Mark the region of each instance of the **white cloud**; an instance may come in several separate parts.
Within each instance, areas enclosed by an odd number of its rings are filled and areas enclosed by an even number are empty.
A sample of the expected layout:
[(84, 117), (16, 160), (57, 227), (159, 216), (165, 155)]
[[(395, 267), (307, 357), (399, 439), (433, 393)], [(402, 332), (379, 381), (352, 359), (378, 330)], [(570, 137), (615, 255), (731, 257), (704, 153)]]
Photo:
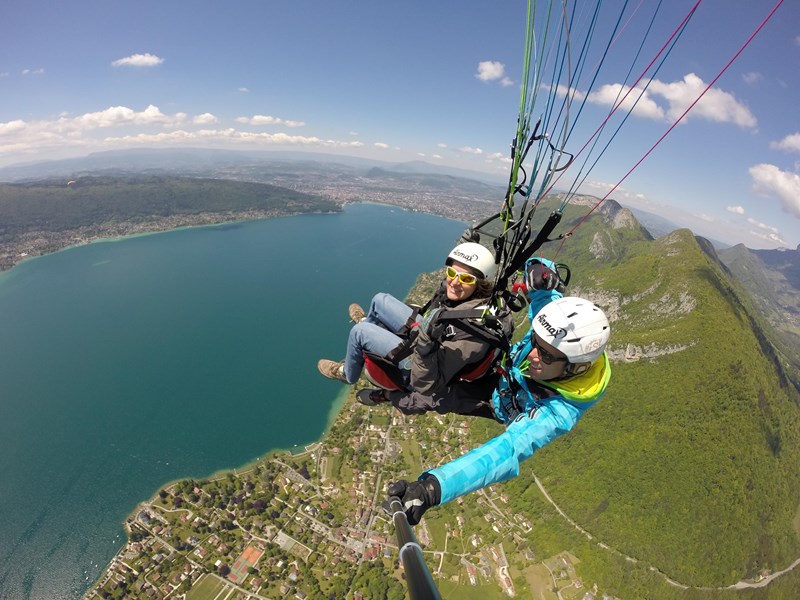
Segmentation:
[(28, 125), (25, 121), (21, 120), (15, 120), (5, 123), (0, 123), (0, 141), (1, 143), (4, 136), (8, 136), (24, 131)]
[(800, 176), (795, 173), (781, 171), (777, 166), (763, 163), (753, 166), (749, 170), (756, 191), (771, 196), (777, 196), (784, 211), (800, 219)]
[(359, 134), (359, 133), (355, 131), (352, 131), (348, 132), (348, 135), (353, 136), (358, 136)]
[(183, 119), (164, 115), (159, 108), (150, 104), (143, 112), (137, 112), (127, 107), (121, 106), (111, 107), (102, 111), (82, 115), (73, 119), (63, 117), (58, 120), (59, 125), (76, 130), (85, 130), (129, 124), (137, 125), (160, 124), (168, 125), (173, 124)]
[[(717, 122), (731, 122), (743, 128), (754, 128), (757, 124), (756, 118), (747, 107), (738, 102), (733, 95), (716, 88), (711, 87), (692, 109), (687, 118), (694, 118), (698, 117)], [(705, 89), (707, 85), (702, 79), (693, 73), (688, 73), (682, 81), (666, 83), (654, 79), (648, 88), (650, 93), (664, 98), (668, 103), (667, 117), (671, 120), (677, 119)]]
[(218, 122), (218, 118), (211, 113), (206, 112), (202, 114), (195, 116), (192, 121), (195, 124), (200, 124), (204, 125), (209, 124), (213, 124)]
[(31, 75), (39, 75), (44, 74), (45, 70), (43, 68), (39, 68), (37, 69), (25, 69), (20, 73), (24, 76)]
[(727, 206), (726, 209), (729, 212), (736, 214), (743, 215), (745, 211), (743, 207), (741, 206)]
[(255, 115), (249, 119), (245, 117), (237, 119), (238, 122), (251, 124), (252, 125), (273, 125), (281, 123), (281, 119), (270, 116), (260, 115)]
[(239, 142), (252, 145), (292, 145), (313, 146), (327, 148), (360, 148), (364, 144), (358, 141), (344, 142), (333, 140), (324, 140), (316, 137), (298, 136), (293, 136), (283, 133), (277, 133), (273, 134), (238, 131), (232, 128), (218, 130), (204, 130), (194, 131), (178, 130), (156, 134), (140, 134), (118, 137), (108, 137), (103, 140), (104, 144), (111, 145), (129, 146), (135, 144), (143, 145), (154, 144), (167, 144), (174, 143), (179, 145), (193, 142), (204, 143), (219, 142), (217, 143)]
[(762, 231), (750, 231), (751, 235), (780, 244), (785, 245), (786, 243), (780, 236), (779, 228), (777, 228), (760, 222), (748, 217), (747, 222)]
[[(589, 102), (611, 107), (619, 104), (618, 110), (627, 111), (633, 110), (634, 115), (655, 120), (662, 120), (665, 116), (665, 112), (652, 98), (647, 92), (642, 93), (641, 89), (637, 88), (629, 92), (630, 87), (619, 84), (608, 84), (600, 87), (596, 92), (592, 92), (587, 98)], [(576, 94), (576, 99), (580, 100), (580, 96)], [(563, 96), (563, 91), (559, 91)]]
[(501, 85), (506, 86), (513, 85), (513, 81), (505, 75), (505, 65), (498, 61), (481, 61), (478, 65), (477, 72), (474, 76), (479, 80), (487, 82), (494, 81), (499, 81)]
[[(572, 96), (575, 101), (581, 101), (586, 98), (586, 94), (583, 92), (575, 88), (571, 88), (568, 86), (559, 83), (556, 87), (556, 93), (561, 97), (566, 96), (569, 92)], [(548, 90), (553, 89), (548, 85), (544, 85), (543, 83), (543, 87)], [(616, 83), (617, 87), (619, 87)], [(629, 88), (625, 88), (626, 90)]]
[[(693, 73), (688, 73), (682, 80), (665, 83), (658, 80), (651, 80), (645, 91), (645, 84), (641, 83), (629, 93), (630, 88), (619, 84), (606, 84), (587, 97), (589, 102), (607, 106), (613, 106), (624, 98), (619, 110), (629, 111), (636, 104), (632, 114), (642, 117), (657, 120), (666, 119), (670, 121), (677, 120), (698, 97), (708, 85)], [(712, 87), (705, 94), (684, 118), (699, 118), (719, 122), (730, 122), (744, 128), (755, 128), (758, 120), (746, 106), (738, 102), (733, 95)], [(559, 87), (559, 93), (563, 96), (566, 90)]]
[(51, 120), (26, 121), (16, 120), (0, 124), (0, 156), (13, 156), (61, 148), (84, 147), (99, 143), (93, 132), (110, 128), (161, 127), (176, 127), (187, 119), (186, 113), (177, 113), (171, 116), (163, 114), (158, 107), (150, 105), (143, 111), (138, 111), (122, 106), (110, 107), (106, 109), (77, 116), (62, 114)]
[(760, 239), (769, 241), (775, 244), (782, 246), (786, 246), (787, 242), (781, 238), (779, 234), (773, 233), (766, 233), (754, 230), (750, 230), (748, 233), (753, 236)]
[(246, 87), (240, 87), (236, 90), (242, 93), (248, 93), (250, 90)]
[(382, 149), (388, 149), (389, 147), (389, 145), (385, 143), (379, 142), (375, 142), (373, 145), (374, 147)]
[(10, 74), (7, 72), (0, 72), (0, 78), (4, 77), (8, 77)]
[(778, 228), (762, 223), (754, 219), (749, 217), (747, 218), (747, 222), (761, 229), (767, 230), (772, 233), (778, 234), (779, 232)]
[(150, 67), (157, 66), (163, 63), (164, 59), (149, 53), (143, 54), (135, 54), (122, 58), (116, 60), (111, 63), (113, 67)]
[(794, 152), (800, 152), (800, 132), (798, 132), (787, 136), (778, 142), (772, 142), (770, 145), (771, 148)]
[(459, 151), (463, 152), (463, 153), (479, 155), (483, 155), (483, 150), (479, 148), (475, 148), (468, 146), (464, 146), (459, 148)]
[(443, 158), (441, 155), (437, 154), (432, 154), (431, 157), (432, 158), (439, 160)]
[(305, 126), (305, 122), (299, 121), (285, 120), (277, 117), (262, 115), (255, 115), (252, 117), (238, 117), (236, 121), (243, 124), (248, 124), (257, 126), (268, 125), (282, 125), (288, 127), (300, 127)]
[(749, 85), (752, 85), (759, 82), (763, 80), (763, 75), (758, 72), (749, 72), (742, 74), (742, 78), (745, 83)]
[(94, 151), (150, 145), (155, 146), (180, 146), (232, 148), (276, 146), (348, 151), (365, 148), (364, 143), (349, 137), (344, 141), (315, 137), (241, 130), (235, 127), (230, 128), (214, 127), (218, 117), (212, 113), (200, 113), (192, 118), (184, 112), (165, 114), (157, 106), (151, 105), (140, 111), (124, 106), (114, 106), (101, 110), (78, 115), (62, 114), (52, 119), (27, 121), (18, 119), (0, 123), (0, 163), (9, 164), (34, 157), (38, 159), (56, 156), (61, 157)]
[(447, 149), (448, 147), (448, 145), (444, 143), (438, 143), (437, 146), (438, 148), (443, 149)]

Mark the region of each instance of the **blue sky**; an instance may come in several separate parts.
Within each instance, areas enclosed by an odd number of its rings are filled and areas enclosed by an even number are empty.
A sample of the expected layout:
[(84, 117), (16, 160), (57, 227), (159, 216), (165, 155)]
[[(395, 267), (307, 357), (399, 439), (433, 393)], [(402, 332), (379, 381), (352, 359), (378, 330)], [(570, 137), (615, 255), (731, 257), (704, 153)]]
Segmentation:
[[(405, 2), (292, 0), (219, 2), (174, 0), (128, 2), (91, 0), (59, 3), (29, 0), (4, 6), (0, 32), (0, 166), (130, 147), (206, 147), (251, 150), (305, 150), (397, 161), (419, 160), (507, 177), (509, 146), (514, 135), (519, 102), (527, 3), (522, 0), (409, 0)], [(708, 237), (753, 248), (797, 247), (800, 235), (800, 4), (786, 0), (759, 34), (686, 117), (609, 197), (654, 212)], [(619, 182), (723, 68), (776, 5), (779, 0), (702, 0), (684, 33), (652, 79), (647, 92), (582, 185), (582, 191), (602, 197)], [(575, 153), (609, 114), (608, 96), (623, 83), (638, 46), (645, 41), (631, 84), (698, 0), (668, 0), (647, 39), (643, 33), (657, 0), (630, 0), (624, 14), (624, 26), (587, 96), (588, 74), (573, 86), (587, 101), (566, 146)], [(597, 39), (624, 7), (623, 0), (605, 0)], [(581, 2), (585, 12), (594, 8), (592, 2)]]

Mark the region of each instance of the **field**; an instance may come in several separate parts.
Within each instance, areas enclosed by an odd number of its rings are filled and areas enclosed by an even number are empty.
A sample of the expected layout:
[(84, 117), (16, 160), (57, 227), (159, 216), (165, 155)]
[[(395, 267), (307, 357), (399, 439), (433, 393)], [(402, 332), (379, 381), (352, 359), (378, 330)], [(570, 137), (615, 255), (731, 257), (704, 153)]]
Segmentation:
[(187, 600), (228, 600), (235, 592), (235, 588), (227, 585), (217, 577), (210, 575), (206, 575), (200, 579), (196, 585), (187, 593)]

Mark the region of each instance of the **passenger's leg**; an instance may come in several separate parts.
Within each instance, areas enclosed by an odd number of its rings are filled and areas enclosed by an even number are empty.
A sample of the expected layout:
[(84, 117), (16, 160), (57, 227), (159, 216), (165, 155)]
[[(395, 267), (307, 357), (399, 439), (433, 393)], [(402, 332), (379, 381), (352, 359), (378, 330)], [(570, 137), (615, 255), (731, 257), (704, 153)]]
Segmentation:
[(374, 296), (367, 314), (365, 321), (375, 324), (381, 324), (386, 327), (389, 331), (395, 333), (401, 330), (405, 326), (412, 315), (414, 311), (408, 305), (387, 293), (379, 293)]
[(348, 340), (347, 350), (345, 358), (344, 373), (349, 383), (355, 383), (360, 376), (364, 363), (363, 355), (365, 351), (383, 356), (387, 354), (403, 341), (400, 337), (382, 327), (365, 320), (351, 328)]

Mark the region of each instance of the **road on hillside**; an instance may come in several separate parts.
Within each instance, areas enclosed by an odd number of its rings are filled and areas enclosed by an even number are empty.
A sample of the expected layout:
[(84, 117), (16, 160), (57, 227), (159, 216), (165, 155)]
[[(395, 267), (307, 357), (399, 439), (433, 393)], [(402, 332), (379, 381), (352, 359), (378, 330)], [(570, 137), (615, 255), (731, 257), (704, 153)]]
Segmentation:
[[(743, 581), (738, 582), (729, 586), (721, 587), (689, 586), (676, 581), (672, 579), (652, 565), (648, 565), (649, 570), (660, 574), (669, 584), (682, 589), (711, 590), (739, 590), (753, 588), (760, 588), (765, 587), (777, 578), (791, 571), (800, 565), (800, 557), (785, 569), (771, 574), (755, 582)], [(594, 540), (594, 536), (579, 525), (566, 514), (554, 501), (549, 495), (540, 480), (534, 474), (534, 480), (537, 486), (545, 497), (562, 517), (590, 540)], [(601, 542), (597, 542), (598, 546), (622, 557), (629, 562), (636, 563), (642, 562), (637, 559), (621, 552)]]

